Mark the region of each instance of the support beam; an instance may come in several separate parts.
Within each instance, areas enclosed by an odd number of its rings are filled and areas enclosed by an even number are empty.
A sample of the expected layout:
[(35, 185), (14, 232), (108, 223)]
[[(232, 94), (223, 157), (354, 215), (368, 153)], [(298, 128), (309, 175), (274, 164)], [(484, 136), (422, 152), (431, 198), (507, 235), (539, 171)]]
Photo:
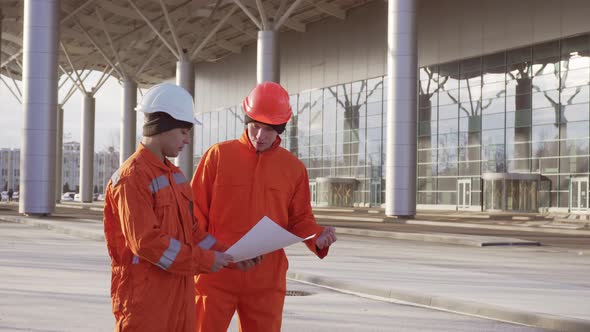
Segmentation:
[(152, 23), (139, 9), (134, 3), (132, 0), (127, 0), (130, 4), (133, 7), (146, 23), (168, 48), (173, 55), (178, 59), (180, 59), (180, 55), (165, 38)]
[(179, 42), (174, 26), (168, 13), (168, 11), (165, 5), (163, 0), (159, 0), (163, 12), (170, 31), (172, 37), (174, 42), (177, 49), (177, 53), (178, 55), (182, 54), (182, 49)]
[(264, 6), (262, 2), (262, 0), (256, 0), (256, 4), (260, 15), (261, 20), (262, 30), (266, 30), (270, 29), (268, 20), (266, 15)]
[(387, 59), (388, 63), (387, 80), (387, 131), (385, 172), (386, 170), (385, 213), (389, 216), (414, 216), (416, 212), (416, 143), (417, 65), (417, 28), (416, 24), (417, 10), (417, 0), (389, 0), (388, 11), (388, 38)]
[(84, 101), (81, 120), (81, 125), (82, 131), (81, 135), (82, 139), (80, 146), (80, 197), (81, 201), (87, 203), (93, 201), (93, 186), (94, 164), (94, 151), (95, 129), (95, 107), (96, 101), (92, 94), (88, 93), (84, 95)]
[(24, 107), (23, 140), (21, 146), (21, 165), (19, 213), (30, 215), (47, 215), (53, 213), (55, 209), (55, 167), (56, 163), (55, 156), (57, 115), (58, 81), (57, 73), (58, 53), (60, 0), (24, 0), (23, 42), (23, 73)]
[[(68, 52), (65, 46), (61, 41), (60, 44), (62, 50), (71, 69), (76, 76), (77, 80), (78, 78), (78, 83), (83, 93), (86, 93), (86, 90), (79, 74), (72, 62)], [(63, 72), (71, 78), (69, 74), (60, 66)]]
[(98, 52), (102, 55), (105, 60), (110, 66), (114, 68), (122, 79), (125, 76), (117, 67), (106, 54), (94, 39), (82, 25), (76, 20), (76, 23), (86, 36), (89, 41), (91, 42)]
[(121, 78), (124, 79), (128, 76), (124, 69), (123, 64), (118, 53), (118, 52), (115, 47), (109, 32), (108, 31), (106, 27), (106, 24), (103, 17), (98, 9), (96, 9), (96, 13), (98, 17), (101, 24), (101, 26), (106, 37), (110, 47), (115, 57), (116, 63), (119, 67), (119, 72), (125, 75)]
[(307, 2), (313, 5), (322, 12), (329, 15), (336, 17), (342, 20), (346, 19), (346, 11), (345, 11), (337, 6), (327, 2), (328, 1), (317, 1), (307, 0)]
[(278, 31), (285, 22), (291, 15), (292, 13), (303, 0), (295, 0), (295, 1), (287, 10), (276, 23), (274, 27), (272, 28), (277, 31)]
[(121, 114), (120, 144), (119, 165), (122, 165), (125, 160), (135, 152), (136, 148), (136, 117), (137, 117), (135, 109), (137, 102), (137, 83), (131, 80), (126, 80), (122, 82), (123, 86), (123, 94)]
[(247, 7), (243, 4), (241, 0), (233, 0), (235, 4), (239, 6), (242, 10), (258, 28), (260, 30), (264, 29), (263, 28), (262, 25), (258, 20)]
[(233, 14), (236, 11), (237, 7), (232, 7), (232, 9), (228, 11), (224, 17), (222, 18), (197, 47), (195, 50), (190, 53), (190, 55), (189, 59), (194, 59), (199, 52), (205, 47), (208, 42), (226, 22)]

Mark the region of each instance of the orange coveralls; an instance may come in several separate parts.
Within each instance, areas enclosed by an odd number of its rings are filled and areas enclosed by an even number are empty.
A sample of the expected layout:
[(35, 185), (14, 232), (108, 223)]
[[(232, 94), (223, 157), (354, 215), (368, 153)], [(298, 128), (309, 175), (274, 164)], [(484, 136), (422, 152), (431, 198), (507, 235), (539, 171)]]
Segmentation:
[(214, 252), (202, 249), (198, 246), (208, 249), (216, 240), (201, 231), (193, 214), (192, 194), (188, 181), (179, 169), (168, 161), (164, 163), (141, 144), (138, 149), (111, 178), (106, 191), (104, 214), (104, 228), (107, 247), (111, 259), (112, 275), (111, 286), (112, 308), (116, 320), (115, 331), (195, 331), (194, 274), (209, 272), (214, 260)]
[[(214, 145), (203, 155), (191, 183), (199, 216), (199, 226), (223, 243), (231, 246), (245, 234), (265, 215), (290, 232), (304, 238), (312, 234), (321, 234), (323, 228), (316, 224), (310, 204), (309, 182), (306, 168), (292, 153), (280, 147), (280, 136), (274, 143), (272, 147), (263, 152), (258, 153), (249, 141), (246, 130), (239, 140), (228, 141)], [(241, 331), (252, 331), (265, 332), (280, 331), (286, 286), (286, 272), (289, 264), (283, 249), (265, 255), (260, 264), (245, 272), (235, 269), (225, 269), (215, 274), (196, 277), (197, 331), (226, 331), (236, 308), (239, 316)], [(317, 236), (305, 242), (309, 249), (322, 259), (328, 254), (328, 248), (318, 251), (315, 245)]]

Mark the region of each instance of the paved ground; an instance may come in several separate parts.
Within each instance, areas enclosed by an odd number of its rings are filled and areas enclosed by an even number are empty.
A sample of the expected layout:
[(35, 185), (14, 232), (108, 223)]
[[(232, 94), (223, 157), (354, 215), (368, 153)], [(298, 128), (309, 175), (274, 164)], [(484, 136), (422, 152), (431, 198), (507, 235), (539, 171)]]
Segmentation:
[[(583, 227), (570, 228), (552, 224), (542, 228), (537, 224), (516, 226), (507, 224), (505, 219), (489, 219), (479, 228), (478, 219), (461, 218), (452, 222), (419, 220), (415, 223), (354, 221), (355, 214), (345, 214), (339, 219), (334, 212), (334, 218), (320, 218), (320, 222), (339, 225), (339, 239), (326, 260), (318, 260), (310, 255), (301, 244), (288, 248), (291, 278), (360, 295), (388, 301), (399, 300), (429, 307), (561, 331), (590, 331), (590, 258), (590, 232)], [(93, 240), (102, 240), (101, 208), (88, 209), (58, 208), (54, 216), (47, 218), (34, 218), (18, 216), (13, 207), (0, 212), (0, 219), (25, 223)], [(540, 241), (542, 246), (500, 246), (476, 247), (465, 244), (463, 240), (486, 242), (490, 235), (502, 239), (507, 237)], [(356, 233), (370, 236), (350, 236)], [(424, 239), (420, 241), (406, 241), (417, 238)], [(345, 310), (341, 316), (349, 315)]]
[[(103, 242), (83, 239), (21, 224), (0, 222), (0, 331), (107, 331), (112, 329), (113, 321), (110, 311), (109, 286), (109, 262)], [(406, 305), (383, 302), (340, 293), (321, 288), (290, 281), (288, 285), (289, 290), (308, 292), (312, 295), (287, 297), (284, 313), (283, 331), (324, 331), (328, 330), (353, 331), (541, 331), (538, 329)], [(237, 322), (235, 318), (229, 330), (237, 332)]]

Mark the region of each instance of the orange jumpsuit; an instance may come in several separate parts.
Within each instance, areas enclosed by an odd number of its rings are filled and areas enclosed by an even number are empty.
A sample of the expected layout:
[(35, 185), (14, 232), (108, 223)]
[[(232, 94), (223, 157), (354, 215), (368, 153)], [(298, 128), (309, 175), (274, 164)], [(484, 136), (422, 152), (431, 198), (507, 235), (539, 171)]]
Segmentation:
[(205, 249), (211, 248), (215, 240), (200, 230), (193, 214), (193, 200), (188, 181), (179, 169), (168, 161), (164, 163), (142, 144), (112, 177), (106, 191), (104, 214), (104, 228), (107, 247), (111, 259), (112, 275), (111, 286), (112, 308), (116, 320), (115, 331), (195, 331), (194, 274), (209, 272), (214, 260), (214, 252)]
[[(300, 237), (306, 237), (312, 234), (321, 234), (323, 228), (316, 224), (310, 204), (309, 182), (306, 168), (292, 153), (280, 147), (280, 136), (274, 143), (272, 147), (263, 152), (258, 153), (249, 141), (246, 130), (239, 140), (228, 141), (212, 146), (202, 158), (191, 183), (202, 228), (223, 243), (231, 246), (245, 234), (265, 215), (287, 230)], [(238, 311), (241, 331), (254, 332), (265, 332), (280, 331), (286, 286), (286, 276), (288, 262), (283, 249), (265, 255), (260, 264), (245, 272), (235, 269), (224, 269), (218, 273), (196, 277), (197, 331), (226, 331), (234, 312)], [(315, 245), (316, 237), (305, 242), (309, 249), (321, 258), (327, 256), (328, 248), (318, 251)]]

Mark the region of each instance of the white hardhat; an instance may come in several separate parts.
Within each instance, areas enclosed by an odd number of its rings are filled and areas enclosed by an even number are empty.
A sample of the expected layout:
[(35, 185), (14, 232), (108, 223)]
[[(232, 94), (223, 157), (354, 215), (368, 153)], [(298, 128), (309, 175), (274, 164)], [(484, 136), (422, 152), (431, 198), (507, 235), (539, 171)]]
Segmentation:
[(165, 112), (175, 119), (178, 120), (194, 124), (201, 125), (201, 122), (194, 117), (194, 106), (192, 96), (182, 87), (169, 83), (162, 83), (153, 86), (146, 92), (135, 110), (145, 113)]

